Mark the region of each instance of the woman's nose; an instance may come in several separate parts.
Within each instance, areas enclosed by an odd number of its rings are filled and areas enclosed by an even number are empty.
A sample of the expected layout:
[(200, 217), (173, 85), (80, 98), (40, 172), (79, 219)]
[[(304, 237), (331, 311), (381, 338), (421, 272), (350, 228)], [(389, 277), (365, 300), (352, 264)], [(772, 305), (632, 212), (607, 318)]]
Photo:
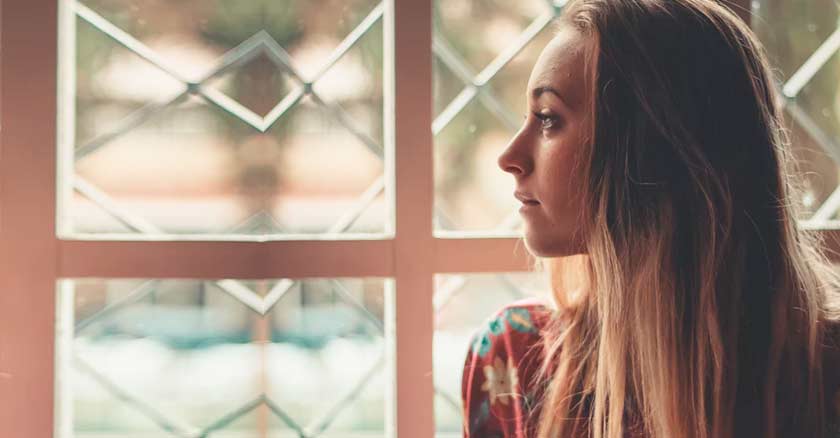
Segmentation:
[(520, 145), (521, 139), (518, 135), (511, 140), (511, 141), (500, 156), (497, 161), (498, 166), (504, 171), (512, 174), (516, 176), (524, 175), (530, 171), (530, 159), (521, 144)]

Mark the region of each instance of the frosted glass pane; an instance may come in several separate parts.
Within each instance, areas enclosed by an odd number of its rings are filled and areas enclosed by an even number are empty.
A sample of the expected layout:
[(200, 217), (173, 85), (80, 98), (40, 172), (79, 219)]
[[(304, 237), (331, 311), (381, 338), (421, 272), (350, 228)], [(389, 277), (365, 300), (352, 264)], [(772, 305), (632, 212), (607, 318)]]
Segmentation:
[(514, 233), (521, 225), (513, 196), (514, 179), (497, 168), (496, 159), (518, 128), (525, 110), (525, 90), (531, 69), (542, 49), (553, 36), (551, 19), (560, 13), (561, 8), (546, 0), (532, 0), (516, 2), (473, 0), (435, 1), (434, 32), (433, 96), (435, 145), (435, 229), (439, 231), (472, 231)]
[(111, 234), (180, 235), (238, 235), (280, 237), (293, 234), (382, 234), (391, 229), (383, 177), (387, 151), (383, 141), (383, 66), (382, 4), (374, 0), (328, 0), (323, 2), (219, 1), (140, 2), (124, 0), (63, 0), (60, 94), (62, 169), (59, 228), (63, 234), (107, 236)]
[[(825, 203), (840, 183), (840, 170), (837, 165), (840, 158), (840, 112), (837, 105), (840, 91), (840, 58), (837, 54), (837, 45), (831, 42), (831, 36), (836, 32), (839, 14), (836, 2), (828, 0), (815, 0), (804, 3), (788, 0), (760, 0), (753, 2), (753, 27), (766, 48), (777, 76), (781, 81), (780, 90), (787, 94), (785, 118), (791, 135), (792, 149), (800, 165), (807, 184), (807, 190), (802, 201), (807, 208), (803, 219), (809, 218), (825, 204), (825, 209), (819, 214), (824, 219), (836, 219), (840, 198)], [(830, 56), (818, 69), (802, 68), (821, 46)]]
[(68, 431), (57, 438), (89, 438), (107, 436), (146, 436), (293, 437), (303, 431), (309, 436), (382, 436), (385, 425), (385, 370), (383, 315), (385, 281), (381, 279), (324, 279), (243, 281), (155, 280), (66, 280), (59, 283), (56, 380), (58, 430)]

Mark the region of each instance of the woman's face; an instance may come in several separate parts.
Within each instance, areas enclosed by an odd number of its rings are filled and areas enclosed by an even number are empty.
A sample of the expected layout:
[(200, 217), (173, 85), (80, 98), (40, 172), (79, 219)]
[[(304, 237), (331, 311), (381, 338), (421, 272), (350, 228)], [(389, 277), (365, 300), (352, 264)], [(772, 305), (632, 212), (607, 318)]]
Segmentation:
[(576, 235), (582, 204), (580, 195), (583, 184), (575, 168), (590, 130), (589, 117), (593, 88), (585, 73), (586, 52), (593, 49), (592, 40), (566, 24), (543, 50), (529, 78), (527, 89), (528, 112), (521, 128), (497, 160), (501, 169), (512, 174), (516, 181), (516, 197), (523, 203), (520, 211), (525, 227), (525, 242), (531, 253), (541, 257), (555, 257), (583, 253), (583, 242), (580, 235)]

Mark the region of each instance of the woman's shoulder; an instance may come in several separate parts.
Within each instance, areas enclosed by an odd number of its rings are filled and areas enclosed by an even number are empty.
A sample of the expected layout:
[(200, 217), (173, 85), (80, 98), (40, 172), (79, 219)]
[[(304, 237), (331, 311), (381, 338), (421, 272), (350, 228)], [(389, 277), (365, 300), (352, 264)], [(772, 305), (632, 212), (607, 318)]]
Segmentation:
[(464, 408), (464, 436), (469, 437), (514, 437), (525, 436), (530, 411), (541, 395), (540, 388), (535, 379), (543, 358), (543, 332), (555, 314), (554, 310), (540, 299), (523, 299), (503, 306), (487, 318), (481, 326), (473, 333), (464, 365), (462, 387), (462, 400)]
[(501, 355), (505, 359), (521, 356), (528, 349), (533, 348), (535, 343), (540, 340), (544, 328), (555, 314), (555, 310), (542, 300), (537, 298), (526, 298), (504, 305), (486, 319), (482, 325), (473, 333), (469, 348), (469, 355), (476, 355), (483, 358), (492, 352), (497, 356)]

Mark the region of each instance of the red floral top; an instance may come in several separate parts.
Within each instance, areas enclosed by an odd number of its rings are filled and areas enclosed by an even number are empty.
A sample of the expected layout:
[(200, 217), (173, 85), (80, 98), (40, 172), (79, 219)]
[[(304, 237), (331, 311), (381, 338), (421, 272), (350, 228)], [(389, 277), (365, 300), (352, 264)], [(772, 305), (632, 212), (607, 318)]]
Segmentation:
[[(536, 299), (526, 299), (505, 306), (489, 319), (472, 337), (462, 376), (463, 434), (465, 438), (530, 438), (535, 437), (539, 406), (545, 387), (534, 380), (541, 363), (543, 350), (542, 331), (554, 315), (553, 311)], [(840, 342), (833, 348), (829, 348), (824, 366), (826, 394), (826, 406), (829, 416), (835, 418), (840, 416)], [(840, 438), (840, 424), (832, 420), (828, 427), (830, 437)]]
[(462, 379), (462, 398), (464, 409), (464, 420), (463, 429), (465, 438), (523, 438), (534, 435), (526, 433), (535, 427), (536, 414), (530, 415), (535, 407), (535, 401), (540, 399), (543, 391), (533, 380), (541, 364), (543, 348), (541, 332), (552, 316), (552, 311), (536, 299), (529, 299), (515, 302), (504, 307), (485, 323), (473, 336), (467, 357)]

